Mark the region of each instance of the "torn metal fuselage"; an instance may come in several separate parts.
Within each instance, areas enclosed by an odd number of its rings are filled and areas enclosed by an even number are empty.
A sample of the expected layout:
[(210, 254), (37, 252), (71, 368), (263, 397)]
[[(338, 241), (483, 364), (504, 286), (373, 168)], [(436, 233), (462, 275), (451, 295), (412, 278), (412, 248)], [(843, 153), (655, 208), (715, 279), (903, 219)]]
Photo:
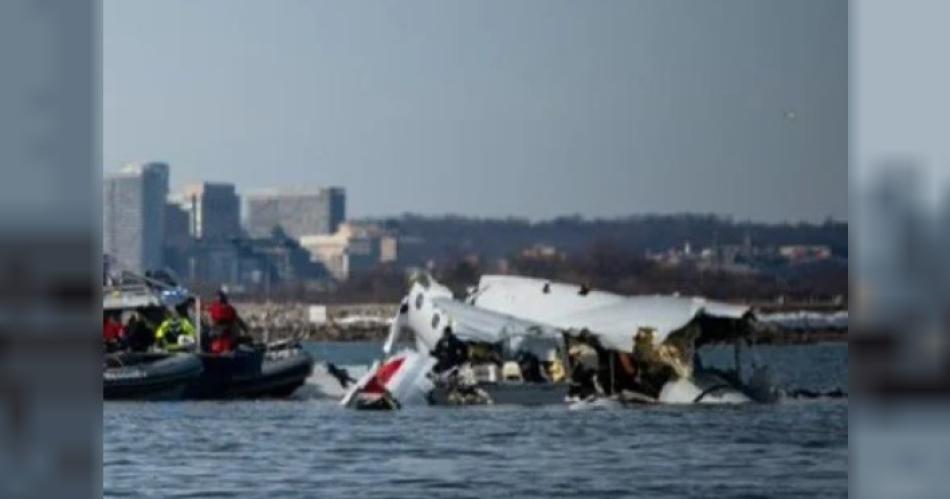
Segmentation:
[[(430, 277), (415, 282), (404, 299), (383, 350), (388, 356), (408, 331), (412, 335), (411, 348), (394, 356), (413, 356), (397, 386), (371, 376), (355, 386), (354, 393), (364, 389), (360, 385), (382, 385), (399, 404), (423, 400), (431, 404), (461, 405), (510, 403), (528, 405), (586, 401), (609, 398), (628, 403), (738, 403), (773, 400), (778, 396), (766, 371), (759, 368), (748, 381), (743, 381), (741, 362), (742, 344), (750, 344), (754, 334), (754, 318), (748, 307), (675, 296), (627, 297), (560, 283), (513, 276), (484, 276), (465, 301), (455, 300), (449, 290)], [(708, 343), (735, 343), (737, 366), (729, 371), (703, 368), (696, 349)], [(441, 365), (446, 334), (466, 347), (465, 361)]]
[[(648, 295), (644, 296), (623, 296), (573, 285), (517, 276), (483, 276), (470, 301), (474, 306), (497, 313), (510, 314), (565, 331), (565, 340), (588, 344), (597, 354), (597, 390), (595, 394), (581, 393), (581, 398), (608, 397), (639, 402), (680, 403), (738, 403), (751, 401), (768, 402), (776, 400), (780, 393), (772, 386), (767, 367), (755, 366), (748, 381), (743, 378), (741, 351), (754, 345), (757, 323), (750, 307), (719, 302), (693, 297)], [(706, 344), (735, 344), (737, 364), (730, 370), (720, 370), (703, 367), (696, 350)], [(580, 367), (591, 371), (590, 366), (580, 362)], [(572, 362), (569, 367), (573, 370), (578, 363)]]

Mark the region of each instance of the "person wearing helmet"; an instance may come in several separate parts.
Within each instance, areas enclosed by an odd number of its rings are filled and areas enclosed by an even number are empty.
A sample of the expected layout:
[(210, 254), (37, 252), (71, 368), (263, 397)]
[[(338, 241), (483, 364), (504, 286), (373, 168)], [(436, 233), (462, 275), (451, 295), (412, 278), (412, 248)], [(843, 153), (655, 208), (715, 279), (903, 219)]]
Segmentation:
[(167, 317), (160, 325), (156, 331), (155, 336), (155, 342), (158, 347), (167, 351), (184, 350), (195, 343), (196, 332), (194, 327), (186, 317), (182, 317), (178, 311), (171, 311)]

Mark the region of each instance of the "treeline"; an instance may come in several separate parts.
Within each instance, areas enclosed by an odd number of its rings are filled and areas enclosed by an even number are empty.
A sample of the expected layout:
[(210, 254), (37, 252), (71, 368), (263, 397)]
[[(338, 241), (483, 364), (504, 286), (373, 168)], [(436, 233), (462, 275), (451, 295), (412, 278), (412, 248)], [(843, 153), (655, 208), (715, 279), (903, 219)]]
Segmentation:
[(503, 258), (534, 244), (550, 245), (568, 253), (587, 251), (593, 241), (608, 240), (623, 252), (640, 255), (648, 251), (662, 251), (688, 242), (695, 248), (723, 245), (740, 245), (748, 238), (755, 247), (763, 247), (798, 244), (819, 244), (829, 246), (836, 257), (848, 257), (848, 224), (828, 219), (823, 223), (798, 223), (768, 224), (735, 220), (714, 215), (689, 214), (675, 215), (644, 215), (605, 219), (589, 219), (578, 216), (561, 217), (550, 220), (534, 222), (522, 218), (488, 219), (453, 216), (434, 217), (406, 214), (401, 217), (367, 220), (393, 230), (399, 234), (400, 263), (407, 265), (421, 265), (431, 260), (449, 262), (466, 255), (476, 254), (484, 258)]
[[(629, 295), (638, 294), (671, 294), (692, 295), (724, 300), (748, 302), (774, 302), (780, 298), (788, 302), (803, 303), (829, 303), (837, 299), (847, 302), (849, 288), (847, 263), (842, 261), (819, 262), (794, 266), (782, 273), (739, 273), (704, 269), (691, 265), (669, 267), (630, 253), (607, 239), (592, 243), (587, 250), (570, 254), (565, 259), (546, 259), (526, 258), (516, 255), (510, 258), (507, 273), (586, 285), (593, 288)], [(432, 273), (458, 293), (470, 286), (474, 285), (482, 274), (495, 272), (494, 268), (463, 259), (438, 265)]]
[[(831, 261), (797, 265), (782, 273), (735, 273), (703, 269), (690, 265), (668, 267), (626, 251), (609, 241), (602, 240), (593, 243), (584, 251), (573, 253), (564, 258), (543, 259), (525, 258), (517, 254), (509, 255), (508, 268), (502, 270), (492, 264), (463, 258), (442, 261), (426, 269), (461, 297), (469, 287), (476, 285), (481, 275), (501, 272), (587, 285), (593, 288), (625, 294), (671, 294), (694, 295), (723, 300), (759, 303), (774, 303), (780, 298), (790, 303), (828, 304), (840, 299), (846, 305), (848, 296), (848, 270), (846, 262)], [(410, 273), (404, 268), (390, 264), (352, 275), (350, 279), (327, 290), (310, 290), (301, 284), (270, 290), (267, 297), (259, 295), (255, 298), (326, 303), (396, 303), (407, 293)]]
[[(623, 294), (676, 293), (728, 300), (767, 302), (781, 298), (793, 302), (827, 302), (848, 297), (848, 224), (830, 220), (823, 223), (770, 224), (742, 222), (712, 215), (650, 215), (608, 219), (586, 219), (575, 216), (534, 223), (520, 218), (484, 219), (453, 216), (433, 217), (406, 215), (396, 218), (365, 220), (388, 228), (399, 234), (399, 261), (352, 274), (350, 278), (327, 289), (312, 289), (302, 282), (273, 287), (264, 294), (249, 294), (248, 298), (335, 303), (391, 303), (400, 300), (408, 290), (408, 269), (426, 269), (461, 295), (485, 273), (510, 273), (574, 283)], [(827, 244), (837, 258), (822, 262), (787, 266), (760, 273), (738, 273), (698, 268), (689, 264), (671, 267), (646, 259), (644, 253), (663, 251), (689, 242), (694, 249), (716, 245), (741, 245), (748, 239), (756, 248), (796, 244)], [(555, 258), (525, 258), (521, 251), (536, 244), (551, 245), (560, 252)]]

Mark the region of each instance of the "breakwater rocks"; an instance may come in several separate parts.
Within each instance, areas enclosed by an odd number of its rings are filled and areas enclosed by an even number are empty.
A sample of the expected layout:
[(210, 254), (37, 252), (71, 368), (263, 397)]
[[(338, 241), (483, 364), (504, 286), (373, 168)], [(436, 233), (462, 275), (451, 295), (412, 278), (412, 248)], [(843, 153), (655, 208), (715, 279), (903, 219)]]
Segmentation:
[(382, 341), (388, 333), (390, 322), (398, 310), (398, 304), (354, 304), (324, 305), (301, 303), (235, 302), (235, 306), (255, 337), (272, 341), (290, 338), (332, 341)]
[[(291, 338), (330, 341), (383, 341), (388, 333), (390, 322), (398, 310), (398, 304), (353, 304), (319, 305), (304, 303), (277, 303), (246, 302), (234, 304), (251, 329), (253, 335), (259, 339), (275, 340)], [(809, 312), (807, 316), (788, 312), (781, 314), (763, 314), (761, 321), (762, 328), (757, 341), (764, 344), (797, 344), (846, 341), (848, 332), (847, 313), (838, 311), (830, 314), (815, 314)]]

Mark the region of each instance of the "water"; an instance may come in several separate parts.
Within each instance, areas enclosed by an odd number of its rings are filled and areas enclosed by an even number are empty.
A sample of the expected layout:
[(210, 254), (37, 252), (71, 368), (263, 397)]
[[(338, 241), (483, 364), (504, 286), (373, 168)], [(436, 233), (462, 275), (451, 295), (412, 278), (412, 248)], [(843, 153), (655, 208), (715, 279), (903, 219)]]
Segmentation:
[[(176, 403), (106, 403), (104, 410), (104, 492), (107, 497), (561, 497), (845, 497), (848, 491), (848, 406), (846, 400), (815, 400), (735, 407), (646, 407), (635, 409), (571, 411), (564, 407), (527, 408), (513, 407), (447, 408), (418, 407), (392, 413), (348, 412), (325, 400)], [(846, 344), (761, 348), (762, 358), (775, 366), (788, 386), (813, 389), (847, 388), (847, 348)], [(321, 344), (312, 346), (320, 356), (342, 364), (358, 364), (372, 359), (377, 347), (369, 344)], [(710, 364), (728, 357), (721, 349), (703, 357)]]

